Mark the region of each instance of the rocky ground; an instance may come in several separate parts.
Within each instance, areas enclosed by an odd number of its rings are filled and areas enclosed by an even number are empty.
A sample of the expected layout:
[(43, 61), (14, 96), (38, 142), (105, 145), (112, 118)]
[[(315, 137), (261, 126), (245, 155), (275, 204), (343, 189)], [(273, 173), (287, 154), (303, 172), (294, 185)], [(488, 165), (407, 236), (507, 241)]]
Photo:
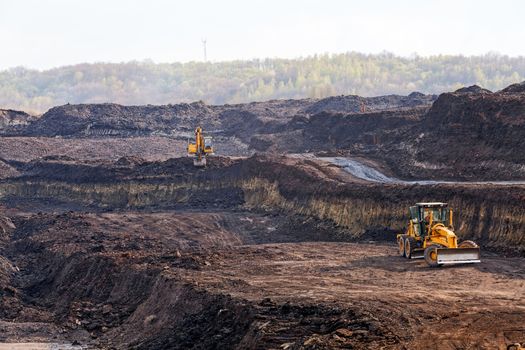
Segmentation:
[[(164, 106), (70, 105), (57, 107), (39, 117), (4, 110), (0, 151), (0, 349), (11, 348), (183, 349), (504, 349), (509, 342), (525, 342), (525, 235), (525, 185), (472, 183), (468, 180), (523, 180), (522, 135), (525, 100), (522, 83), (496, 93), (472, 87), (434, 97), (417, 94), (368, 98), (344, 96), (318, 100), (276, 101), (230, 106), (207, 106), (201, 103)], [(446, 201), (454, 208), (459, 239), (473, 239), (482, 245), (482, 264), (431, 269), (422, 261), (400, 258), (395, 245), (395, 234), (405, 229), (407, 207), (417, 201)], [(368, 182), (319, 157), (328, 155), (354, 158), (390, 176), (402, 178), (464, 180), (460, 183), (425, 184)], [(196, 169), (185, 155), (185, 145), (198, 121), (214, 136), (217, 153), (204, 169)]]

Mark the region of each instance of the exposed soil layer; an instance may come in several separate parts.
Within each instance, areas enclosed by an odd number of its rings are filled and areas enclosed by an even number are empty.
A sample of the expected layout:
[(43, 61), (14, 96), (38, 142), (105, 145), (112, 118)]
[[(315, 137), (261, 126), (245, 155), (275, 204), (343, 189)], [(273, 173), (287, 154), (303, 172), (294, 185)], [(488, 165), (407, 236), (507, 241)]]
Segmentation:
[(105, 161), (76, 161), (66, 158), (43, 159), (26, 163), (12, 161), (20, 175), (0, 181), (0, 200), (7, 206), (31, 211), (74, 210), (103, 211), (137, 209), (159, 210), (183, 208), (204, 209), (234, 209), (241, 206), (261, 210), (279, 210), (293, 215), (298, 214), (318, 218), (349, 229), (352, 237), (359, 237), (368, 231), (386, 228), (401, 231), (406, 224), (406, 210), (412, 203), (423, 201), (447, 201), (457, 214), (457, 231), (462, 239), (473, 239), (491, 248), (506, 252), (511, 250), (521, 254), (525, 251), (525, 238), (521, 233), (525, 228), (525, 211), (522, 205), (525, 195), (525, 188), (521, 185), (512, 186), (452, 184), (429, 185), (393, 184), (374, 184), (355, 179), (336, 166), (310, 159), (266, 156), (255, 156), (250, 158), (233, 160), (229, 158), (212, 157), (206, 169), (194, 168), (190, 158), (176, 158), (161, 162), (149, 162), (133, 157), (123, 158), (115, 162)]

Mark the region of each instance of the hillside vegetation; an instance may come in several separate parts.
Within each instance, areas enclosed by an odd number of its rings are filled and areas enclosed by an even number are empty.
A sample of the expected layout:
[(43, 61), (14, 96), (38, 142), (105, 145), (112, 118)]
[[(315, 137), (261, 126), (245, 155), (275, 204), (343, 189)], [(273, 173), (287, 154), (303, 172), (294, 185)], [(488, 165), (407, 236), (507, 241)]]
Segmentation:
[(389, 94), (407, 94), (413, 91), (428, 93), (437, 93), (454, 90), (462, 86), (477, 84), (492, 90), (498, 90), (510, 84), (525, 80), (525, 57), (512, 57), (490, 54), (479, 56), (441, 56), (405, 58), (386, 53), (374, 55), (356, 53), (320, 55), (297, 59), (274, 59), (222, 62), (159, 63), (148, 61), (138, 62), (81, 64), (40, 71), (18, 67), (0, 72), (0, 108), (10, 108), (40, 113), (54, 106), (69, 103), (86, 103), (113, 102), (128, 105), (153, 104), (168, 104), (201, 100), (209, 104), (229, 104), (274, 99), (302, 98), (309, 97), (318, 98), (343, 94), (355, 94), (363, 96), (373, 96)]

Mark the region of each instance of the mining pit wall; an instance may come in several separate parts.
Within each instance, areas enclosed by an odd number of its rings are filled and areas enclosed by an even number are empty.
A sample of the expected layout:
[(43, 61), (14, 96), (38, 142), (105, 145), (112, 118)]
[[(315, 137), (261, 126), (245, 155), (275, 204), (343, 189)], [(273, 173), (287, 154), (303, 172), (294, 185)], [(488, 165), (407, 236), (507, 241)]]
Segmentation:
[(292, 164), (278, 157), (255, 156), (244, 160), (237, 161), (224, 167), (201, 171), (184, 178), (167, 176), (153, 179), (128, 178), (116, 181), (94, 181), (79, 183), (74, 181), (22, 178), (8, 179), (0, 182), (0, 200), (8, 205), (14, 201), (49, 202), (61, 202), (63, 207), (74, 204), (102, 210), (191, 208), (243, 208), (252, 210), (283, 211), (289, 214), (305, 215), (332, 222), (348, 229), (351, 235), (347, 240), (358, 240), (367, 231), (389, 228), (392, 232), (391, 240), (395, 239), (394, 233), (403, 231), (408, 219), (408, 207), (416, 202), (429, 201), (448, 202), (454, 211), (455, 227), (460, 239), (471, 239), (480, 243), (482, 247), (505, 251), (512, 251), (522, 255), (525, 253), (525, 208), (524, 204), (525, 190), (524, 186), (466, 185), (417, 185), (377, 184), (358, 182), (344, 182), (328, 176), (314, 163), (296, 160)]

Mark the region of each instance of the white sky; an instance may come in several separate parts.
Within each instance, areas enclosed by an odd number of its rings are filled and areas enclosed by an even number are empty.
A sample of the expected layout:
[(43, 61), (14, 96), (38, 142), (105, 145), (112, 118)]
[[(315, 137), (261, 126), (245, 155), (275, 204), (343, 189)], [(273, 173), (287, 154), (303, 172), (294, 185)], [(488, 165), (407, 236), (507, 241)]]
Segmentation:
[(201, 38), (207, 38), (208, 59), (214, 61), (271, 57), (291, 58), (320, 53), (337, 53), (351, 51), (377, 53), (384, 50), (406, 56), (416, 52), (421, 55), (444, 54), (481, 54), (493, 51), (514, 56), (525, 55), (525, 0), (368, 0), (364, 1), (344, 0), (208, 0), (0, 0), (0, 69), (18, 66), (42, 69), (85, 62), (117, 62), (148, 59), (159, 62), (202, 60), (203, 56)]

